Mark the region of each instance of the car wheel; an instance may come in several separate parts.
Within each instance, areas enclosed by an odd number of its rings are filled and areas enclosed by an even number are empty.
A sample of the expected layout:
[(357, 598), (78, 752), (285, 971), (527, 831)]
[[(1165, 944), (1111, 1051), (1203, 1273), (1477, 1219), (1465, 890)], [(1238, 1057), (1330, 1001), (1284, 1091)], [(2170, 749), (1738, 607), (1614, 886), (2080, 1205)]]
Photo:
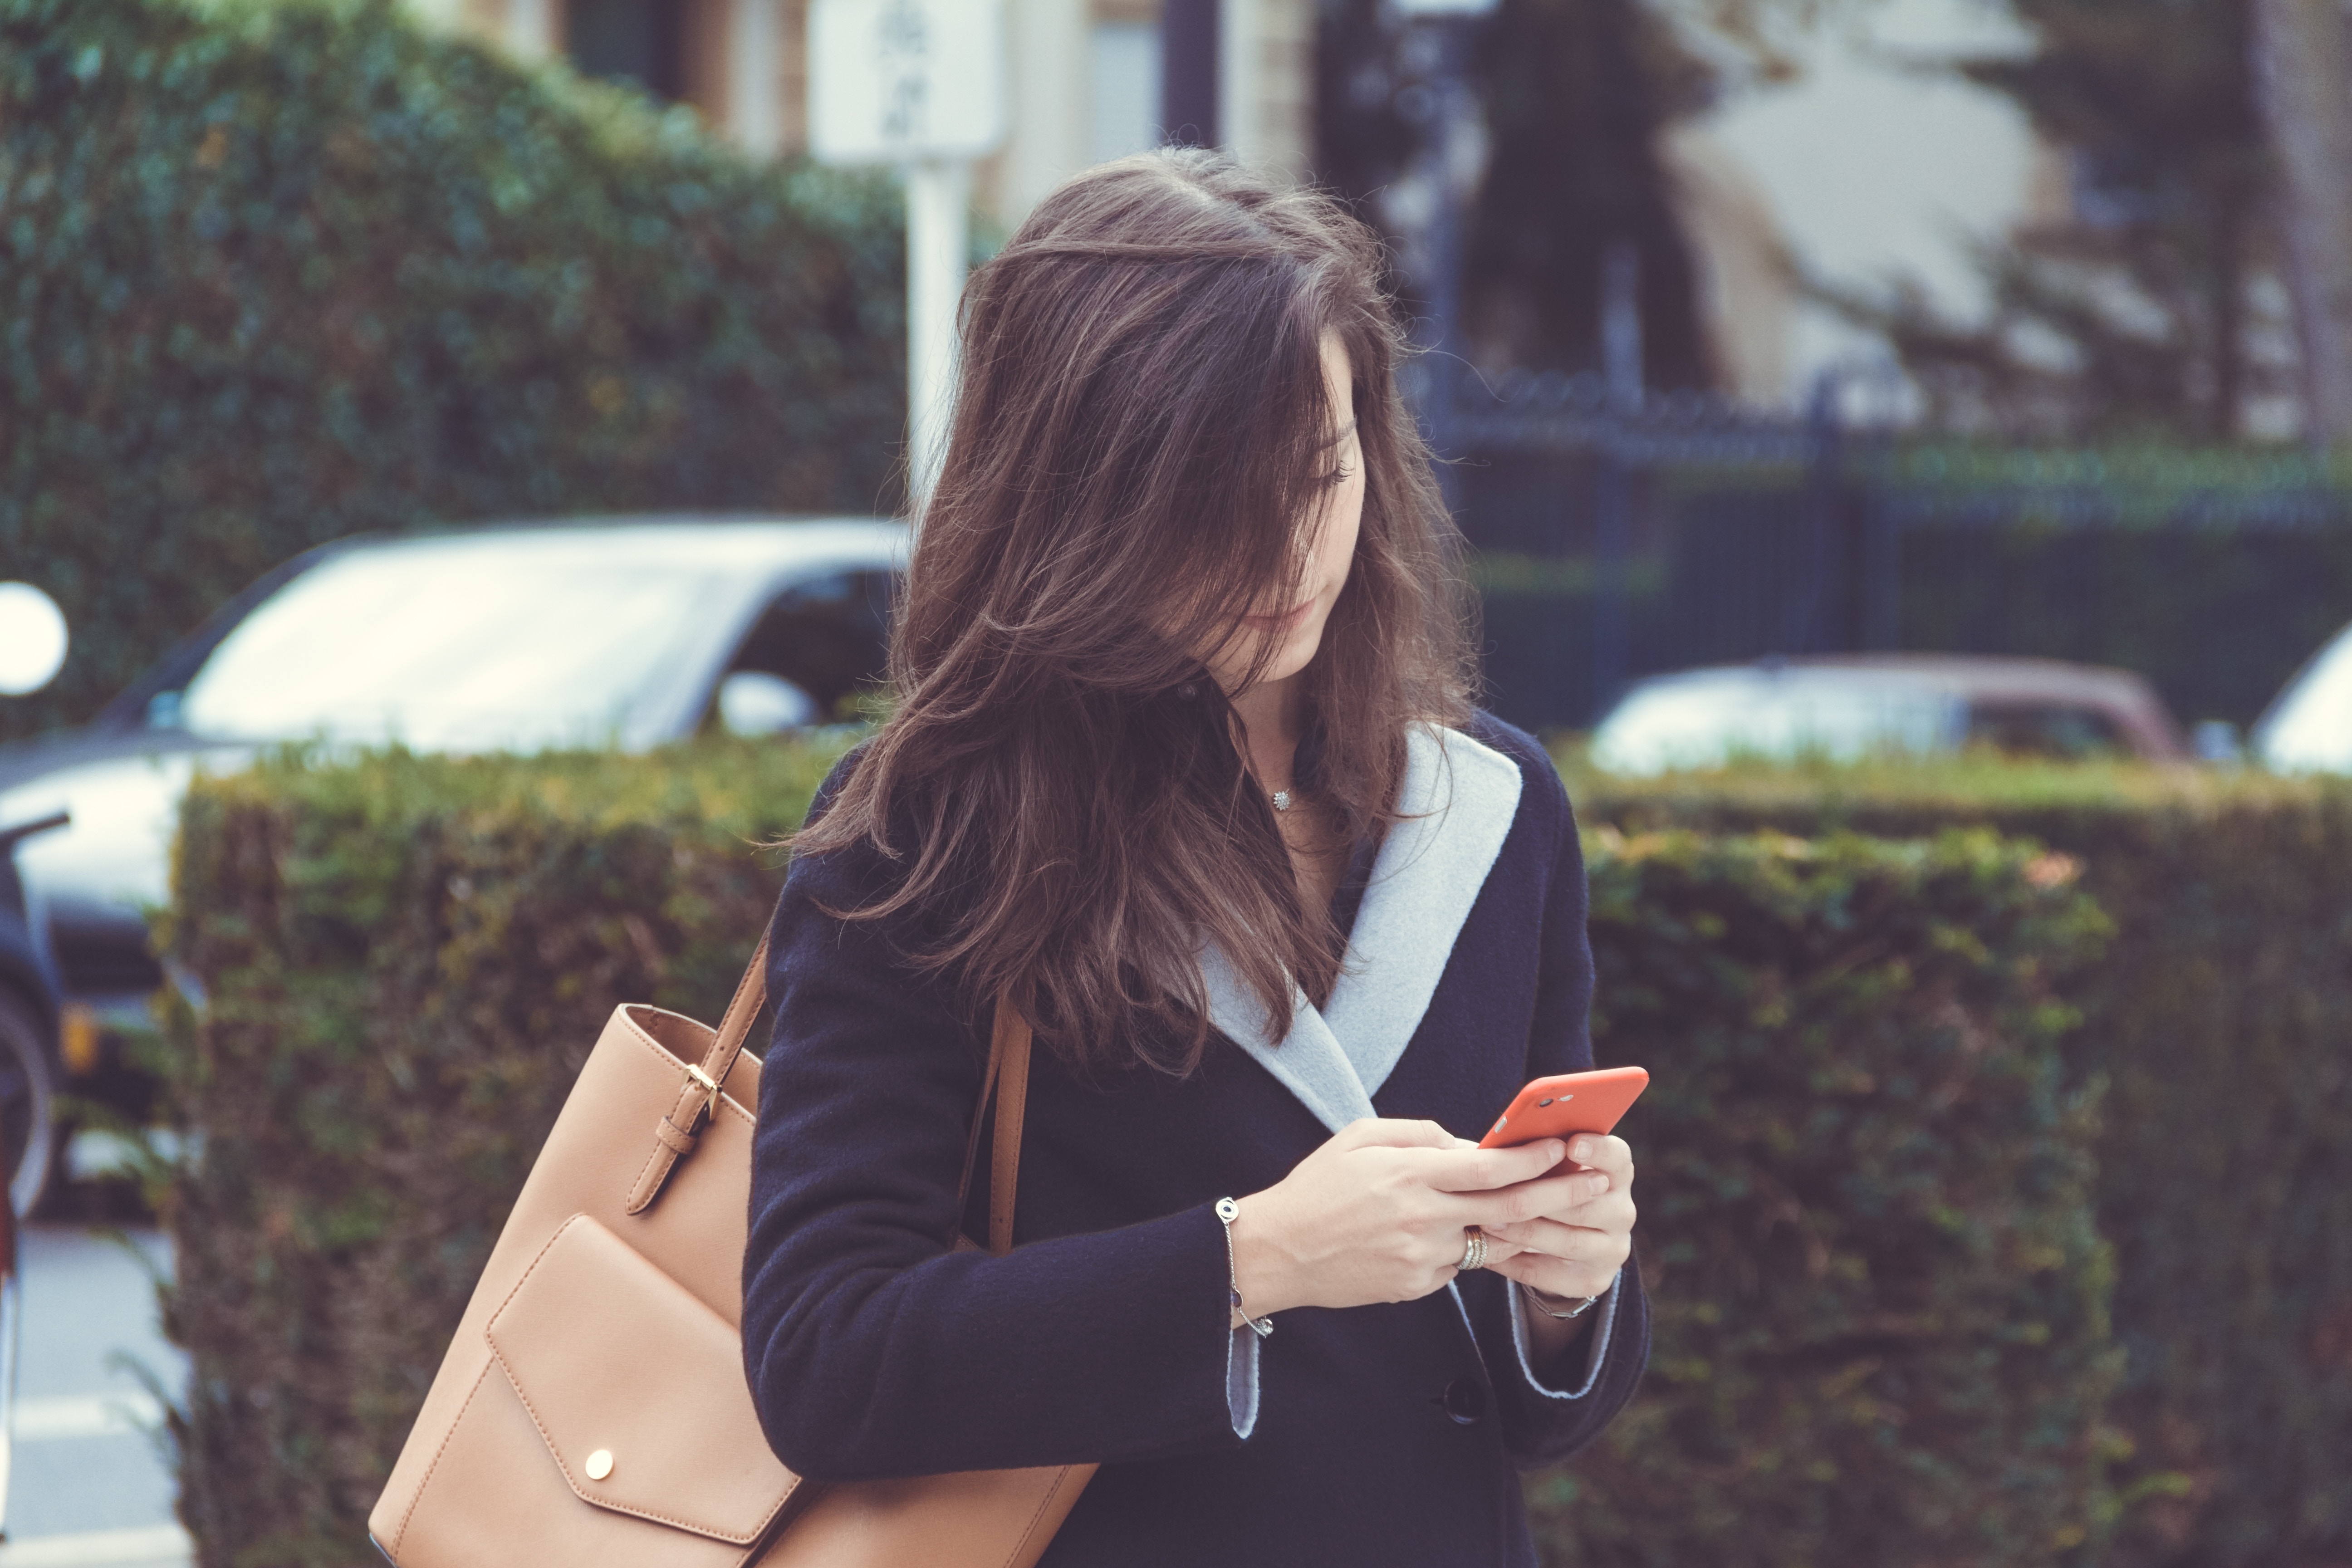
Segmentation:
[(56, 1131), (48, 1037), (33, 1012), (15, 997), (0, 994), (0, 1165), (5, 1165), (10, 1207), (18, 1217), (28, 1215), (39, 1199), (55, 1163)]

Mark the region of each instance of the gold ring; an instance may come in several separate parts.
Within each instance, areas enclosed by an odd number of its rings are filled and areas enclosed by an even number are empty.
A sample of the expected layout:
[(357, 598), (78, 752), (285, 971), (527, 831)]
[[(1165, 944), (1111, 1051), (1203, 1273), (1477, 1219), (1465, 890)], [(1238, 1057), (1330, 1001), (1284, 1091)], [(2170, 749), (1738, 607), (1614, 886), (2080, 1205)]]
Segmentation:
[(1465, 1272), (1480, 1269), (1485, 1266), (1487, 1252), (1486, 1238), (1480, 1228), (1473, 1226), (1465, 1228), (1465, 1246), (1463, 1257), (1457, 1267), (1457, 1271)]

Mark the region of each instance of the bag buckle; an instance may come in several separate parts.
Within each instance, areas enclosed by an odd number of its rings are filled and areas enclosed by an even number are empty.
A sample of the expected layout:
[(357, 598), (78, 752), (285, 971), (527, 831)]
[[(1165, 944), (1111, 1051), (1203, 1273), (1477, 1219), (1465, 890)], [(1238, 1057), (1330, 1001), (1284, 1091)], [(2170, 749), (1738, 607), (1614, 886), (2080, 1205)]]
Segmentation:
[(685, 1078), (681, 1085), (682, 1089), (689, 1085), (698, 1088), (706, 1094), (702, 1121), (709, 1121), (715, 1119), (717, 1102), (720, 1094), (720, 1085), (697, 1064), (688, 1064), (685, 1069)]

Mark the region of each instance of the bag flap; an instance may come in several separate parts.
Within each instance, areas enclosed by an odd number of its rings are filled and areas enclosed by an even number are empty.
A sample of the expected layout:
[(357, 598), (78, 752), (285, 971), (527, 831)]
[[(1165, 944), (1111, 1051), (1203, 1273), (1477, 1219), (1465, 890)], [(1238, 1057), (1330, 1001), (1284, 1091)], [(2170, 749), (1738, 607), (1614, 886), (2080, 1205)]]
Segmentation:
[(591, 1504), (746, 1547), (767, 1529), (799, 1483), (772, 1454), (760, 1427), (745, 1377), (739, 1335), (723, 1319), (594, 1219), (582, 1214), (560, 1228), (487, 1326), (489, 1345), (573, 1492)]

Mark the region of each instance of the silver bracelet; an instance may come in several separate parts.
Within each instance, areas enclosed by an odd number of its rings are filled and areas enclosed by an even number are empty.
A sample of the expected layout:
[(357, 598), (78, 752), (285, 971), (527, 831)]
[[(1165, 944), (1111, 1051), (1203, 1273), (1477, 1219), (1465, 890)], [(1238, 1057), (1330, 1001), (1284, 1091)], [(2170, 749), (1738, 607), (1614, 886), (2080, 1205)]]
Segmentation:
[(1521, 1289), (1536, 1310), (1555, 1320), (1565, 1321), (1576, 1318), (1590, 1309), (1601, 1299), (1599, 1295), (1588, 1297), (1567, 1312), (1554, 1310), (1544, 1303), (1547, 1293), (1522, 1283)]
[(1246, 1312), (1238, 1286), (1237, 1269), (1231, 1227), (1239, 1215), (1238, 1204), (1228, 1195), (1216, 1201), (1213, 1210), (1223, 1225), (1228, 1256), (1230, 1303), (1229, 1328), (1249, 1327), (1262, 1339), (1270, 1335), (1274, 1327), (1269, 1317), (1253, 1318)]

